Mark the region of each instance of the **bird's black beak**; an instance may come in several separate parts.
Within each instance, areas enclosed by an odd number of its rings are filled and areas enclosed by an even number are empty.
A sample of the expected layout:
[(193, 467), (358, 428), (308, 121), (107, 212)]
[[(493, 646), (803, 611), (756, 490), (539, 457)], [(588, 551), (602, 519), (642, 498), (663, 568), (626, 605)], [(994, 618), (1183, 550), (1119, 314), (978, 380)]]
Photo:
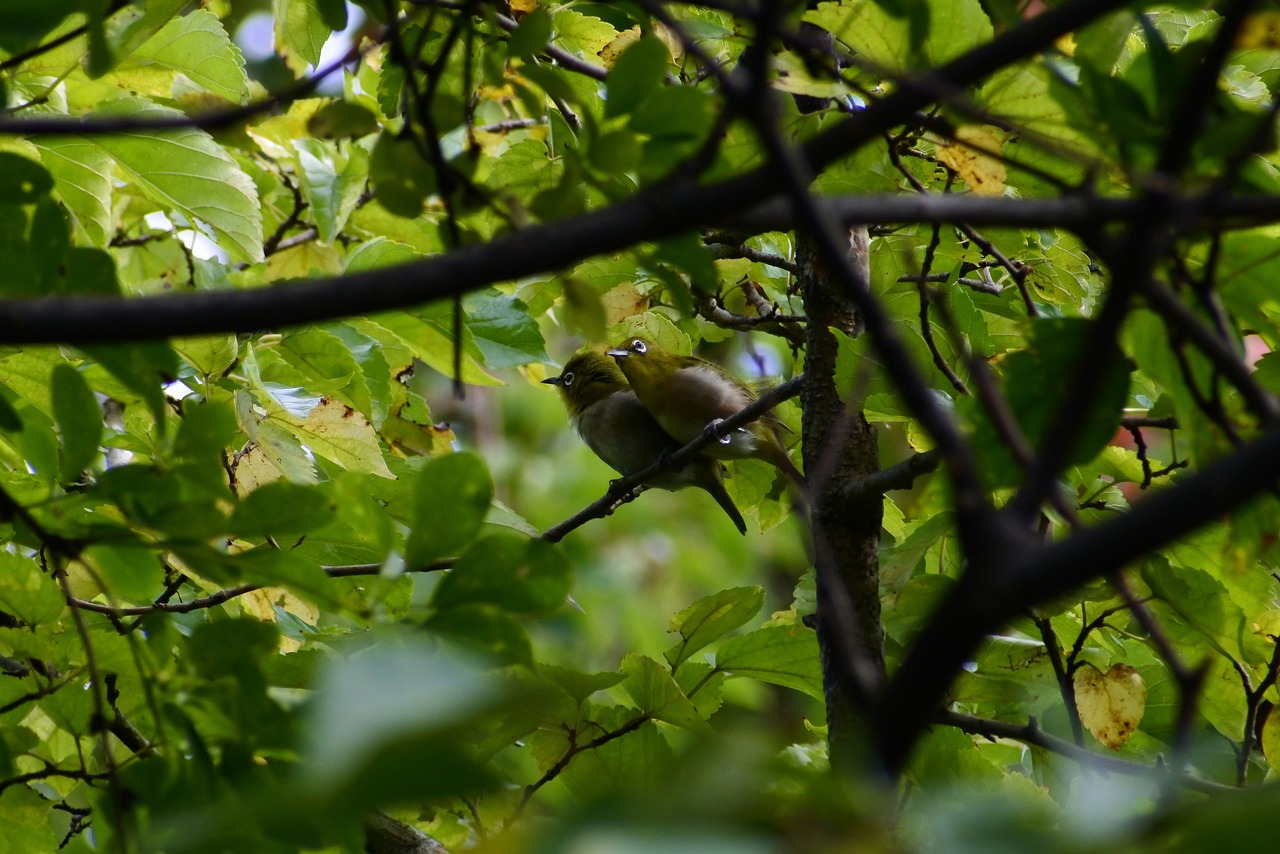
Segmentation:
[(545, 379), (540, 382), (543, 384), (549, 384), (559, 386), (564, 385), (561, 376), (556, 376)]

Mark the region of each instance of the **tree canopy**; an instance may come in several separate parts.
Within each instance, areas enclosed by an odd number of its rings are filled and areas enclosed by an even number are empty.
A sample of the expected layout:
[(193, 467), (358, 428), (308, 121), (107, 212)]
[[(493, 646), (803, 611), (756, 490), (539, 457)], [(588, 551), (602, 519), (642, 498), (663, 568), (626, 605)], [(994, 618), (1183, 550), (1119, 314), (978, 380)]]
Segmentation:
[[(1280, 153), (1280, 17), (1263, 4), (881, 0), (552, 3), (547, 0), (47, 0), (0, 7), (0, 849), (20, 851), (756, 851), (1214, 849), (1252, 851), (1274, 839), (1280, 662), (1280, 404)], [(547, 380), (580, 347), (602, 350), (632, 337), (721, 364), (759, 391), (759, 401), (643, 471), (620, 478), (579, 441)], [(805, 478), (791, 487), (758, 459), (728, 463), (727, 492), (749, 522), (745, 537), (705, 493), (640, 488), (770, 411)]]

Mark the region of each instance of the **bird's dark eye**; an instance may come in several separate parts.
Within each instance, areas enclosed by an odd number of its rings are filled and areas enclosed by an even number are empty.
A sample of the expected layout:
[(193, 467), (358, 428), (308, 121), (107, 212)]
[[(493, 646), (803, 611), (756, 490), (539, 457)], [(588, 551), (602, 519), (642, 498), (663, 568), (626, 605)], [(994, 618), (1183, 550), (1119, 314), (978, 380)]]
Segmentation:
[(562, 385), (566, 387), (570, 386), (573, 382), (575, 378), (575, 374), (572, 372), (566, 372), (561, 376)]
[(640, 340), (637, 340), (633, 342), (631, 349), (638, 354), (644, 354), (647, 352), (647, 348), (644, 342)]

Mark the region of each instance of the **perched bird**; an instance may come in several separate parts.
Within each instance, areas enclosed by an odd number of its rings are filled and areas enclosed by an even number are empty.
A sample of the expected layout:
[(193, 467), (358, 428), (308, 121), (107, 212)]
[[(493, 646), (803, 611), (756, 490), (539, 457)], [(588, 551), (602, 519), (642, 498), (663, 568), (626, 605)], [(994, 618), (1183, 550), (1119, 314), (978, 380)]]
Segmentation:
[[(636, 395), (666, 432), (681, 444), (687, 444), (705, 430), (710, 423), (729, 417), (754, 401), (757, 396), (745, 384), (719, 366), (695, 357), (674, 355), (641, 338), (632, 338), (608, 352), (617, 362)], [(781, 423), (770, 413), (736, 430), (704, 448), (703, 454), (720, 459), (756, 458), (774, 465), (800, 486), (804, 479), (790, 459), (780, 437)]]
[[(605, 463), (624, 476), (639, 471), (681, 447), (657, 422), (629, 387), (623, 373), (612, 360), (599, 352), (583, 352), (572, 357), (565, 365), (560, 375), (542, 381), (556, 386), (572, 424), (589, 448)], [(682, 468), (661, 473), (645, 484), (673, 491), (694, 485), (710, 493), (742, 534), (746, 533), (745, 522), (727, 492), (722, 479), (722, 465), (712, 458), (696, 458)]]

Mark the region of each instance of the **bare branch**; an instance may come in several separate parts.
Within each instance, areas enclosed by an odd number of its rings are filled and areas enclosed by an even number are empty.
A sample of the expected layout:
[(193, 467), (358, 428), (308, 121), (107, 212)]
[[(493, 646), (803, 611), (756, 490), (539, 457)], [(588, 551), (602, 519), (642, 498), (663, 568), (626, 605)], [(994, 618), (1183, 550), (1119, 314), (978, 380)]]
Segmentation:
[[(115, 606), (77, 598), (68, 600), (80, 609), (117, 617), (138, 616), (159, 612), (172, 613), (187, 613), (217, 606), (244, 595), (271, 585), (255, 584), (244, 584), (218, 591), (212, 594), (185, 602), (157, 601), (149, 605), (135, 606)], [(379, 575), (383, 569), (382, 563), (321, 567), (330, 578), (341, 578)], [(420, 573), (442, 571), (452, 567), (455, 559), (445, 559), (418, 567), (406, 569), (406, 572)]]
[(191, 117), (155, 118), (148, 119), (130, 118), (47, 116), (20, 119), (0, 118), (0, 135), (41, 136), (79, 136), (161, 131), (194, 128), (211, 130), (234, 126), (310, 94), (329, 76), (362, 57), (365, 50), (357, 44), (352, 46), (343, 56), (307, 77), (267, 98), (239, 107), (210, 111)]
[(992, 738), (1008, 738), (1045, 749), (1079, 762), (1083, 767), (1100, 772), (1144, 777), (1198, 791), (1213, 794), (1235, 791), (1232, 787), (1188, 775), (1168, 773), (1157, 766), (1146, 766), (1087, 750), (1046, 732), (1033, 721), (1020, 725), (948, 711), (940, 713), (937, 718), (938, 723), (955, 727), (967, 733)]

